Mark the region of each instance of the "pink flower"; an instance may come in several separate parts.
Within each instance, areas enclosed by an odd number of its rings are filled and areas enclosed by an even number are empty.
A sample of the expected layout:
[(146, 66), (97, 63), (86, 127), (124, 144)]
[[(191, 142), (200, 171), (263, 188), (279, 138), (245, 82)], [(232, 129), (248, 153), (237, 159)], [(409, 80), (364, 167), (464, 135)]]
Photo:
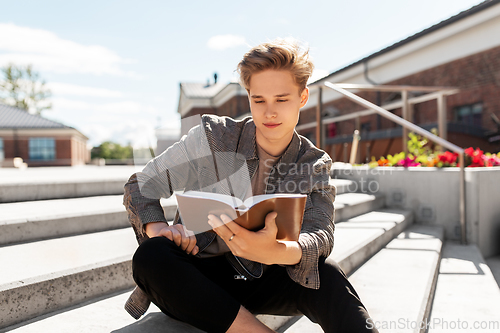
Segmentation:
[(406, 167), (410, 167), (421, 166), (420, 163), (416, 162), (415, 163), (416, 158), (411, 159), (409, 156), (404, 159), (399, 161), (398, 161), (397, 165), (400, 166)]
[(493, 155), (489, 156), (483, 155), (482, 158), (485, 166), (489, 167), (490, 166), (500, 166), (500, 159), (497, 155)]

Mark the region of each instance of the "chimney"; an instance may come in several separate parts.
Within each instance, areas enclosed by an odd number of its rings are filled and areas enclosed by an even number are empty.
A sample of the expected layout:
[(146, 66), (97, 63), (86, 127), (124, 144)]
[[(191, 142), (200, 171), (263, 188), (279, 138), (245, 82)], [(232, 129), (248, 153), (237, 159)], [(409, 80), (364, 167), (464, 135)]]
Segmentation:
[(218, 83), (217, 82), (217, 80), (218, 76), (217, 73), (214, 73), (214, 84)]

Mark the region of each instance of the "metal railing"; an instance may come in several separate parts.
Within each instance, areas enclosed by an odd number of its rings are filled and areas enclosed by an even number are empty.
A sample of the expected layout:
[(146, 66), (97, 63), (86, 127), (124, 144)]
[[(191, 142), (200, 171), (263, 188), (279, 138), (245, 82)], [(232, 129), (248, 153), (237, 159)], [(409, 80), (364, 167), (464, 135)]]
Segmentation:
[[(374, 111), (381, 116), (392, 121), (406, 129), (416, 133), (451, 151), (458, 153), (459, 157), (459, 165), (460, 169), (459, 174), (460, 179), (459, 202), (460, 225), (461, 229), (461, 240), (462, 244), (467, 244), (467, 237), (465, 205), (465, 168), (464, 149), (463, 149), (448, 141), (416, 125), (411, 122), (400, 117), (346, 90), (339, 84), (334, 84), (329, 82), (325, 82), (324, 85), (336, 91), (352, 101)], [(356, 88), (356, 84), (348, 87), (351, 88)]]

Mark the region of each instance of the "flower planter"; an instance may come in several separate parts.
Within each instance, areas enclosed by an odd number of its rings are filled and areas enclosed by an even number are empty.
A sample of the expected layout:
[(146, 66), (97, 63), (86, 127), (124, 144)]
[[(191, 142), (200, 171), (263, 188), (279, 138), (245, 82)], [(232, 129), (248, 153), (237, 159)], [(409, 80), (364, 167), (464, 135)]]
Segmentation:
[[(459, 168), (455, 167), (442, 168), (428, 167), (381, 167), (371, 168), (367, 166), (353, 167), (348, 164), (340, 163), (335, 163), (332, 170), (332, 178), (349, 179), (356, 182), (350, 189), (351, 192), (378, 193), (385, 194), (386, 207), (411, 209), (414, 213), (416, 223), (443, 226), (446, 239), (460, 240), (459, 189)], [(466, 190), (466, 210), (467, 242), (477, 244), (485, 258), (500, 253), (500, 167), (487, 167), (483, 168), (465, 168)]]

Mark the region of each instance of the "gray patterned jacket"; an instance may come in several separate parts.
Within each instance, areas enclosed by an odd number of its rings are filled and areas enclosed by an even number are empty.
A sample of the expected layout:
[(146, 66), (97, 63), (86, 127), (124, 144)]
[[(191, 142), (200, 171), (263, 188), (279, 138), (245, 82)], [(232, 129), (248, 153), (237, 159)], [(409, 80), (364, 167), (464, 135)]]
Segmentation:
[[(139, 244), (149, 237), (145, 234), (145, 223), (161, 221), (167, 222), (158, 198), (171, 196), (175, 190), (191, 190), (220, 192), (237, 196), (242, 198), (246, 192), (244, 188), (230, 187), (231, 183), (236, 183), (232, 176), (246, 163), (247, 172), (238, 174), (238, 180), (249, 184), (259, 162), (257, 154), (255, 138), (256, 128), (251, 116), (238, 121), (230, 118), (204, 114), (200, 125), (193, 128), (175, 144), (147, 164), (143, 171), (132, 175), (125, 187), (124, 203)], [(335, 187), (330, 182), (331, 159), (325, 152), (317, 148), (307, 139), (295, 132), (291, 142), (272, 170), (267, 181), (266, 193), (301, 193), (308, 194), (301, 232), (298, 241), (302, 249), (302, 259), (298, 264), (285, 267), (291, 279), (305, 287), (318, 289), (320, 285), (318, 267), (319, 256), (327, 257), (333, 248)], [(259, 278), (263, 272), (263, 264), (236, 257), (229, 252), (225, 254), (228, 260), (239, 273), (249, 278)], [(150, 303), (146, 295), (137, 287), (124, 307), (136, 320), (146, 311)], [(197, 243), (201, 253), (217, 236), (212, 232), (205, 232), (196, 235)], [(182, 223), (178, 211), (173, 223)], [(217, 186), (221, 184), (229, 184), (229, 186)]]

